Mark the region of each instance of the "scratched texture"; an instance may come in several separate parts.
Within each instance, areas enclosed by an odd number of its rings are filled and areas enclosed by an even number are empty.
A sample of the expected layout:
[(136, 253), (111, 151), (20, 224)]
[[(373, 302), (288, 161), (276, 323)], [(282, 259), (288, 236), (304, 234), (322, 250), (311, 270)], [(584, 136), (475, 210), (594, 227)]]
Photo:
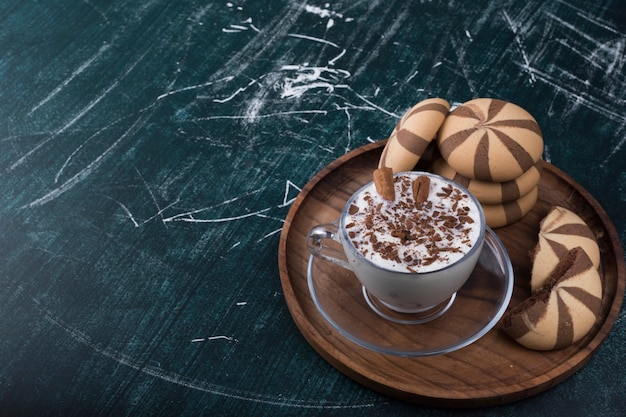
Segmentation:
[[(281, 292), (277, 263), (277, 247), (283, 220), (301, 187), (324, 166), (346, 152), (387, 136), (403, 112), (420, 99), (442, 96), (455, 105), (478, 96), (503, 98), (527, 108), (537, 119), (545, 134), (545, 157), (590, 190), (613, 219), (623, 243), (626, 239), (626, 16), (624, 1), (601, 0), (351, 1), (60, 1), (6, 0), (0, 8), (0, 416), (171, 415), (261, 415), (448, 416), (458, 412), (410, 405), (384, 397), (346, 378), (317, 355), (295, 328)], [(625, 413), (626, 325), (623, 312), (606, 342), (583, 370), (548, 392), (511, 405), (466, 413), (485, 416), (540, 415), (615, 416)]]

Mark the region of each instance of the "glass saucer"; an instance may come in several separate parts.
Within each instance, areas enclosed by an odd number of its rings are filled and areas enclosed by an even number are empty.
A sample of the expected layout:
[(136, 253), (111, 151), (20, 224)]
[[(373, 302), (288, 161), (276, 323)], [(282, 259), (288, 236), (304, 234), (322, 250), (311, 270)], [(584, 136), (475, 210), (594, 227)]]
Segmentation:
[(452, 352), (475, 342), (495, 326), (504, 313), (510, 301), (514, 284), (514, 276), (511, 261), (504, 246), (493, 230), (487, 227), (483, 249), (476, 267), (465, 285), (447, 302), (445, 311), (434, 319), (425, 321), (410, 314), (397, 313), (390, 310), (385, 311), (368, 295), (352, 272), (334, 264), (310, 256), (308, 264), (307, 277), (311, 297), (320, 313), (340, 334), (358, 345), (381, 353), (402, 356), (427, 356)]

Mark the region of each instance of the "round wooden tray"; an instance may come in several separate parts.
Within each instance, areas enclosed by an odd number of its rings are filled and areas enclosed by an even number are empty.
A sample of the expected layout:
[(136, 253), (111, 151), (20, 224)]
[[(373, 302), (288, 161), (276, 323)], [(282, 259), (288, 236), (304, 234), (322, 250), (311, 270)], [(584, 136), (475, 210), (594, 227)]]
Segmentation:
[[(601, 253), (601, 269), (604, 287), (602, 314), (593, 330), (579, 343), (559, 351), (539, 352), (526, 349), (512, 340), (496, 327), (470, 346), (448, 354), (425, 357), (406, 357), (383, 354), (358, 346), (342, 336), (320, 314), (311, 298), (307, 284), (307, 266), (309, 255), (305, 241), (307, 232), (315, 225), (335, 220), (351, 194), (370, 180), (385, 142), (381, 141), (361, 147), (336, 160), (316, 175), (301, 191), (287, 216), (279, 243), (279, 265), (281, 281), (287, 305), (298, 328), (316, 351), (337, 369), (362, 384), (384, 394), (403, 400), (430, 405), (452, 407), (479, 407), (506, 403), (532, 396), (558, 384), (582, 367), (607, 336), (619, 313), (624, 294), (626, 268), (618, 235), (608, 216), (591, 195), (571, 178), (549, 163), (545, 163), (539, 185), (539, 199), (533, 210), (521, 220), (496, 231), (510, 255), (515, 275), (515, 285), (510, 305), (515, 305), (530, 295), (529, 282), (531, 263), (528, 253), (536, 244), (540, 221), (555, 204), (571, 209), (585, 220), (597, 237)], [(429, 158), (426, 154), (416, 169), (429, 170)]]

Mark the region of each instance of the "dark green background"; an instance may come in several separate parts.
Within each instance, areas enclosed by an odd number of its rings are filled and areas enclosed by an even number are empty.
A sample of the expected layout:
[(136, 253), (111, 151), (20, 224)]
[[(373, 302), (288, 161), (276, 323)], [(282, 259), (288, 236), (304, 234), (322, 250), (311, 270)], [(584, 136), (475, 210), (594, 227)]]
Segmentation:
[[(0, 416), (89, 415), (261, 415), (448, 416), (458, 412), (416, 406), (392, 400), (355, 383), (325, 362), (306, 342), (293, 323), (282, 294), (277, 265), (277, 246), (283, 221), (299, 189), (325, 165), (354, 148), (387, 137), (401, 115), (418, 100), (441, 96), (455, 105), (476, 97), (495, 97), (518, 103), (536, 117), (545, 135), (545, 159), (568, 173), (592, 193), (612, 218), (623, 243), (626, 239), (626, 70), (626, 14), (624, 1), (497, 1), (230, 1), (10, 1), (0, 3), (0, 382)], [(471, 415), (501, 416), (516, 415), (618, 416), (626, 412), (626, 325), (623, 311), (606, 341), (583, 369), (547, 393), (507, 406), (466, 412)]]

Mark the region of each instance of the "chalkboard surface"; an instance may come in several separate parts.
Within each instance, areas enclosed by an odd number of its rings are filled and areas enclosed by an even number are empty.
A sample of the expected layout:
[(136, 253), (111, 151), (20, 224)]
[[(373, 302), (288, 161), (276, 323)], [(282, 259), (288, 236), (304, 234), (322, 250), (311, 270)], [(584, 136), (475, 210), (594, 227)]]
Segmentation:
[[(544, 132), (545, 159), (566, 172), (593, 194), (614, 221), (622, 242), (626, 241), (626, 8), (623, 1), (394, 1), (321, 2), (291, 1), (70, 1), (42, 2), (10, 0), (0, 4), (0, 410), (0, 415), (369, 415), (450, 415), (453, 411), (420, 407), (393, 400), (355, 383), (324, 361), (301, 336), (287, 310), (278, 275), (277, 246), (284, 219), (300, 188), (324, 166), (352, 149), (387, 137), (401, 115), (417, 101), (441, 96), (455, 105), (476, 97), (495, 97), (514, 102), (533, 114)], [(626, 409), (624, 370), (626, 326), (622, 312), (604, 345), (584, 368), (552, 390), (522, 402), (477, 412), (481, 415), (622, 415)]]

